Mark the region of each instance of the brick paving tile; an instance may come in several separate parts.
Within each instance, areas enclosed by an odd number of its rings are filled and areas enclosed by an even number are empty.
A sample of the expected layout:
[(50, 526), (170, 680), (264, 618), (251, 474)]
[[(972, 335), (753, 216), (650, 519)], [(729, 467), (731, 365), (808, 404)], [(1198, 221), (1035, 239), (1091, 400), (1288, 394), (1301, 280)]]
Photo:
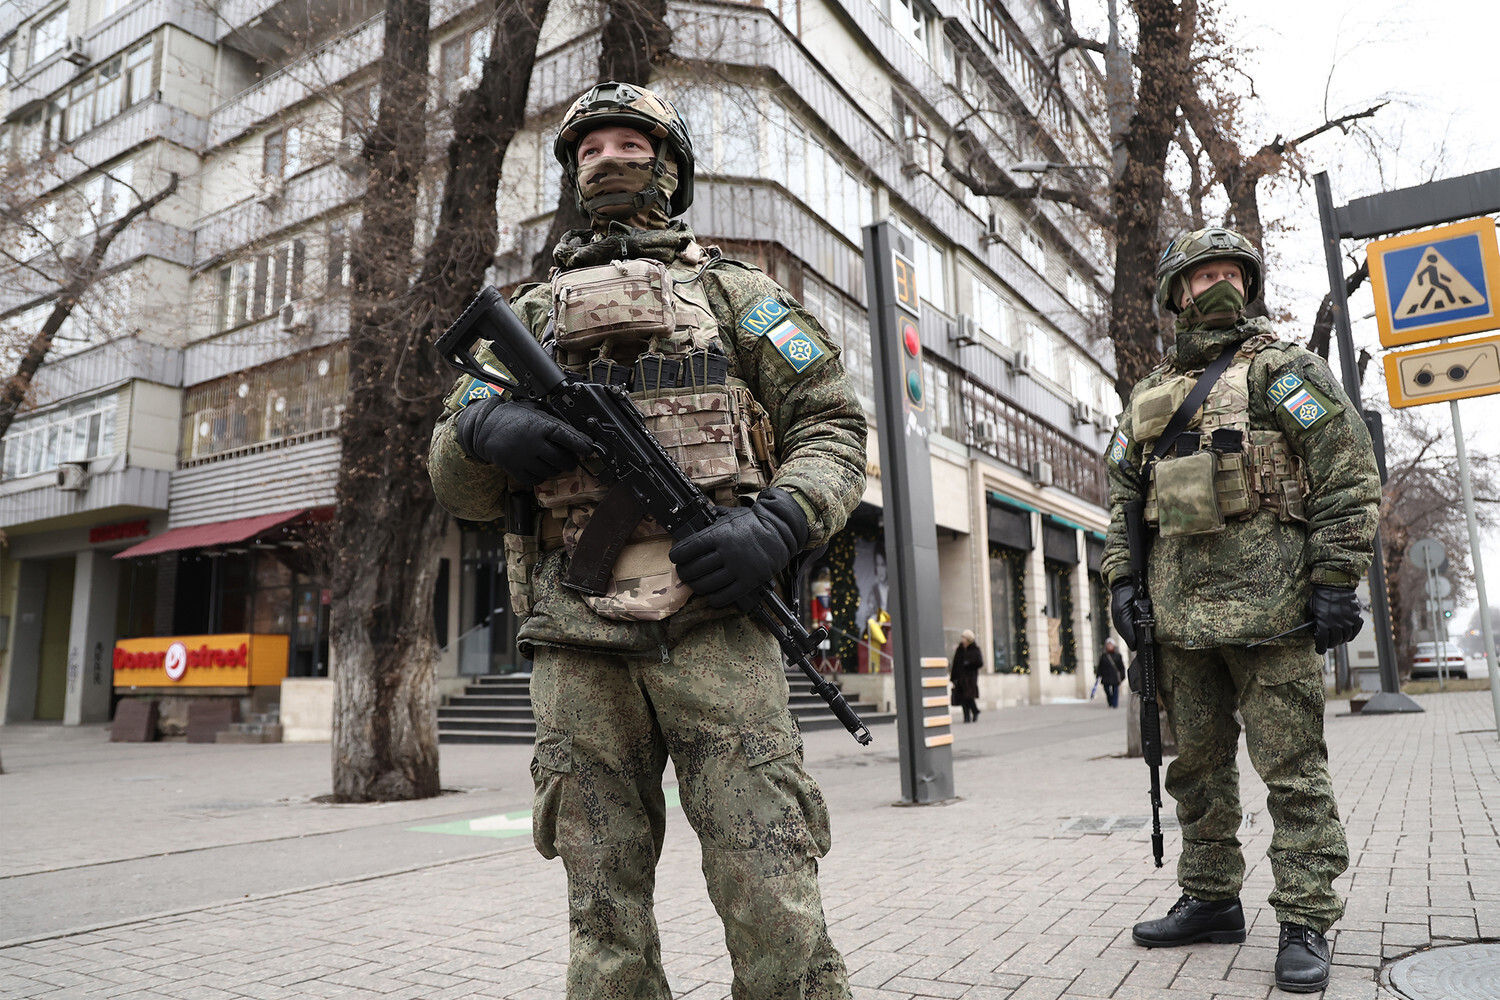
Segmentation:
[(956, 998), (964, 996), (970, 988), (967, 984), (951, 983), (928, 979), (903, 976), (894, 977), (881, 987), (887, 990), (909, 993), (914, 996), (929, 997)]

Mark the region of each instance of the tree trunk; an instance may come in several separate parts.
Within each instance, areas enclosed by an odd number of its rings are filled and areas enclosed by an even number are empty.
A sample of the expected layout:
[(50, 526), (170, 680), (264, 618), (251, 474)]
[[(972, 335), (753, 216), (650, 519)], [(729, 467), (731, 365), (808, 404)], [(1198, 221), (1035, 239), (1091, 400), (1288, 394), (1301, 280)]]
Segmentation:
[(1118, 373), (1116, 388), (1122, 401), (1128, 401), (1131, 389), (1156, 364), (1158, 323), (1154, 308), (1155, 264), (1159, 258), (1163, 236), (1159, 225), (1165, 194), (1165, 161), (1176, 130), (1177, 107), (1188, 72), (1188, 57), (1196, 28), (1196, 1), (1185, 0), (1180, 9), (1168, 0), (1133, 0), (1139, 27), (1139, 47), (1135, 62), (1140, 70), (1140, 85), (1133, 118), (1125, 138), (1126, 164), (1114, 192), (1117, 244), (1109, 332), (1116, 351)]
[(425, 460), (431, 430), (452, 377), (431, 348), (433, 338), (480, 288), (498, 242), (494, 202), (504, 155), (523, 118), (540, 27), (548, 0), (507, 0), (499, 9), (492, 45), (477, 88), (463, 95), (454, 113), (439, 222), (416, 280), (411, 282), (419, 174), (424, 164), (427, 135), (427, 0), (398, 0), (387, 7), (380, 116), (364, 150), (371, 169), (362, 225), (352, 258), (356, 308), (351, 318), (350, 398), (342, 429), (343, 447), (334, 538), (334, 598), (331, 634), (335, 680), (333, 780), (335, 797), (341, 801), (409, 799), (439, 795), (432, 599), (448, 516), (432, 498)]

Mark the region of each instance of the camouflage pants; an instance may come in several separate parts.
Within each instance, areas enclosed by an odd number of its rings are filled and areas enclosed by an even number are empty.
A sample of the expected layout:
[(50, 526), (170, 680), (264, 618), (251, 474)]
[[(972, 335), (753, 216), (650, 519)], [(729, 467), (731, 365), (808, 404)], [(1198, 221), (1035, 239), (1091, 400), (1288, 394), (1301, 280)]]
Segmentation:
[(661, 778), (669, 755), (673, 761), (684, 813), (700, 839), (708, 893), (723, 922), (733, 970), (733, 998), (848, 998), (845, 962), (828, 937), (817, 878), (817, 859), (829, 849), (828, 812), (817, 786), (802, 766), (802, 741), (788, 709), (788, 692), (778, 648), (765, 629), (742, 616), (708, 622), (688, 633), (671, 652), (650, 660), (571, 648), (538, 646), (531, 685), (538, 730), (532, 769), (535, 786), (534, 837), (542, 856), (563, 858), (569, 885), (570, 937), (567, 997), (670, 999), (653, 912), (654, 877), (667, 817)]
[(1323, 933), (1343, 914), (1343, 903), (1330, 884), (1348, 867), (1348, 849), (1331, 787), (1323, 729), (1324, 693), (1320, 657), (1310, 641), (1294, 645), (1245, 648), (1185, 649), (1163, 645), (1161, 649), (1161, 689), (1180, 754), (1167, 768), (1165, 788), (1175, 800), (1184, 839), (1177, 879), (1185, 892), (1208, 900), (1238, 896), (1246, 869), (1237, 834), (1242, 819), (1236, 759), (1240, 729), (1233, 712), (1241, 712), (1250, 760), (1268, 788), (1267, 805), (1274, 828), (1268, 855), (1276, 885), (1269, 899), (1280, 921), (1301, 923)]

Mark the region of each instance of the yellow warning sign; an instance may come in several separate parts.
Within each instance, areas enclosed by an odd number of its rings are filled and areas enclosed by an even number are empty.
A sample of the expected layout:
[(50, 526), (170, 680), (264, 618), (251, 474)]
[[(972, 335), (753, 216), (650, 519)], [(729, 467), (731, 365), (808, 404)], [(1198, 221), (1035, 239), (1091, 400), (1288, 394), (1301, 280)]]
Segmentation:
[(1480, 218), (1372, 242), (1367, 249), (1381, 345), (1395, 347), (1500, 328), (1500, 255), (1494, 218)]
[(1395, 315), (1401, 319), (1439, 314), (1445, 310), (1450, 314), (1456, 309), (1485, 305), (1485, 295), (1474, 287), (1456, 268), (1445, 259), (1435, 246), (1427, 246), (1420, 252), (1418, 266), (1396, 308)]
[(1398, 408), (1472, 397), (1500, 392), (1500, 335), (1387, 354), (1383, 359), (1391, 405)]

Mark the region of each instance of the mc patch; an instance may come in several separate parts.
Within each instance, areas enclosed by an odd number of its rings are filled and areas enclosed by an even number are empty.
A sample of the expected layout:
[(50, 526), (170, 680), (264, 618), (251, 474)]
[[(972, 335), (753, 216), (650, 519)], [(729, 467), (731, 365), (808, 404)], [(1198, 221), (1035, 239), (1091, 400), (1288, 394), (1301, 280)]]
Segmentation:
[(1267, 389), (1267, 396), (1273, 404), (1281, 403), (1287, 396), (1303, 386), (1303, 379), (1295, 373), (1289, 373), (1276, 379)]
[(740, 319), (739, 326), (756, 335), (765, 335), (778, 322), (788, 315), (790, 311), (786, 305), (773, 297), (767, 296), (748, 310)]
[(800, 373), (824, 355), (825, 351), (813, 338), (788, 318), (765, 334), (795, 371)]
[(1129, 446), (1128, 439), (1122, 430), (1118, 430), (1112, 441), (1108, 454), (1108, 460), (1117, 464), (1124, 464)]

